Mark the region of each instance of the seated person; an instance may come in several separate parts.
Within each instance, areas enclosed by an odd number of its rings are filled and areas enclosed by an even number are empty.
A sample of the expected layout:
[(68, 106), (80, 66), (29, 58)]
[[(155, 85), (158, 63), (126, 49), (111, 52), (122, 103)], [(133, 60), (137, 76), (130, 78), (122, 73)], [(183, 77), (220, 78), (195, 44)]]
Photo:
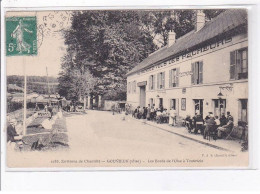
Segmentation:
[(223, 114), (222, 112), (222, 114), (219, 120), (220, 120), (220, 126), (226, 125), (227, 123), (227, 119), (224, 112)]
[(210, 114), (209, 117), (210, 118), (205, 121), (206, 123), (206, 127), (204, 131), (204, 139), (212, 133), (216, 134), (216, 130), (215, 125), (216, 127), (216, 122), (215, 122), (213, 114)]
[(204, 128), (203, 124), (204, 126), (204, 121), (201, 115), (199, 114), (195, 114), (194, 118), (193, 116), (194, 128), (195, 128), (194, 132), (195, 134), (199, 132), (197, 131), (200, 130), (202, 132)]
[(233, 122), (233, 118), (231, 117), (228, 118), (228, 122), (227, 124), (222, 126), (223, 127), (218, 127), (217, 131), (218, 129), (218, 138), (222, 138), (223, 134), (226, 134), (230, 132), (234, 126)]
[(219, 127), (220, 125), (220, 121), (218, 117), (219, 116), (215, 116), (215, 118), (216, 126)]

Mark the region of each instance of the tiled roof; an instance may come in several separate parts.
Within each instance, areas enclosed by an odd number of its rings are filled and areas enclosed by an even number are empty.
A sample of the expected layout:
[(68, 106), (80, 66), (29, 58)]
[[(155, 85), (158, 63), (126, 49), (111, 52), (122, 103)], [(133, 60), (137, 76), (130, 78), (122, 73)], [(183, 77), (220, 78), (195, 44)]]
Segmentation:
[(176, 40), (176, 41), (172, 46), (168, 47), (166, 46), (156, 51), (149, 56), (136, 66), (129, 72), (126, 74), (128, 75), (148, 67), (166, 58), (177, 54), (188, 49), (215, 37), (242, 25), (247, 24), (247, 9), (229, 9), (219, 15), (215, 18), (208, 22), (206, 22), (205, 26), (197, 32), (194, 30)]

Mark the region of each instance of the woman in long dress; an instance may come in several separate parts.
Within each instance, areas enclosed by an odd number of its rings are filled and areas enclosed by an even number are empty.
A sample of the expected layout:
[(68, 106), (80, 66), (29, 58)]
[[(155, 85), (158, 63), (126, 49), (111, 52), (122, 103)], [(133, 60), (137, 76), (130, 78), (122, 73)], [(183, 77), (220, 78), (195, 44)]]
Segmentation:
[(172, 108), (171, 107), (169, 114), (169, 125), (174, 126), (175, 114), (175, 110)]

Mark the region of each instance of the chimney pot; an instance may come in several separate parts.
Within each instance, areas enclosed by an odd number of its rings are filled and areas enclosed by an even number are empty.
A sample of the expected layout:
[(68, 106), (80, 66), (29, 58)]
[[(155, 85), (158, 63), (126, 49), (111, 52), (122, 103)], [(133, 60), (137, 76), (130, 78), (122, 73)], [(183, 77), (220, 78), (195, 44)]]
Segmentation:
[(176, 41), (176, 32), (175, 34), (174, 30), (170, 30), (168, 33), (168, 47), (172, 46)]
[(196, 13), (196, 19), (195, 30), (196, 32), (203, 28), (205, 24), (205, 15), (203, 11), (201, 10), (197, 10)]

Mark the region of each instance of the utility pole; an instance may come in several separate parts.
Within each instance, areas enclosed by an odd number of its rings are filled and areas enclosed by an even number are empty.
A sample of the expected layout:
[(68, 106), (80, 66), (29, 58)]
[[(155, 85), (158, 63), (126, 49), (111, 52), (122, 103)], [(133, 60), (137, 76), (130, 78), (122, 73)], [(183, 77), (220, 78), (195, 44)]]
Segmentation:
[(50, 92), (49, 83), (48, 70), (46, 65), (46, 69), (47, 81), (48, 93), (49, 97), (48, 102), (50, 105)]
[(23, 57), (24, 73), (24, 106), (23, 121), (23, 135), (26, 135), (26, 120), (27, 104), (27, 79), (26, 68), (26, 64), (25, 57)]

